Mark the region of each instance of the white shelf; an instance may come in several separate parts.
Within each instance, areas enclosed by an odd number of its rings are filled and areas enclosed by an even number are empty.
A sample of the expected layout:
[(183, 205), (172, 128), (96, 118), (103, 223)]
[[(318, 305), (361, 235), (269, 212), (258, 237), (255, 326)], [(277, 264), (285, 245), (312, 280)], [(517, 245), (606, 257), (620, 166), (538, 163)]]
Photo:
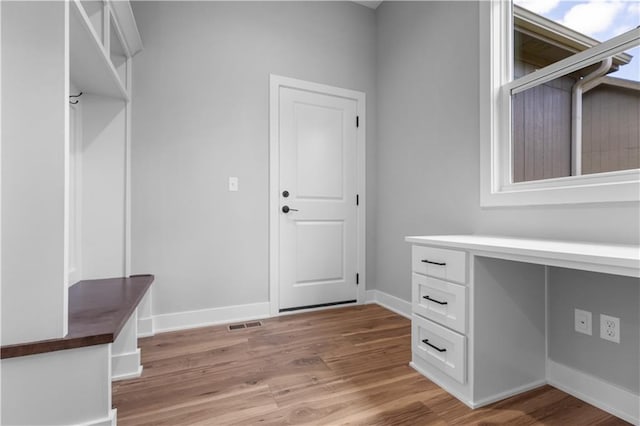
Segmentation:
[(73, 0), (70, 4), (69, 30), (70, 56), (70, 77), (78, 89), (86, 93), (96, 94), (128, 101), (129, 95), (115, 68), (111, 62), (109, 54), (104, 49), (99, 37), (95, 32), (88, 17), (78, 0)]
[(123, 36), (123, 42), (125, 43), (130, 56), (133, 57), (143, 49), (142, 42), (137, 26), (130, 1), (110, 1), (109, 3), (114, 17), (117, 21)]

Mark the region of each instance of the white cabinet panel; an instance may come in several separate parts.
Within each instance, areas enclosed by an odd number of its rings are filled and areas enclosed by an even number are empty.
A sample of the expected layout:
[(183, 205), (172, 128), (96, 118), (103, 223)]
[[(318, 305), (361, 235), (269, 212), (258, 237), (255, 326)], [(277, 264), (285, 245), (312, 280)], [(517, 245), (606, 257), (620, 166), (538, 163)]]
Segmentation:
[(466, 333), (466, 308), (467, 304), (466, 295), (466, 287), (417, 274), (414, 273), (412, 279), (413, 312), (417, 313), (462, 333)]
[(466, 383), (466, 340), (465, 336), (452, 331), (433, 322), (414, 314), (412, 318), (412, 348), (413, 354), (423, 359), (439, 369), (460, 383)]
[(466, 283), (466, 260), (467, 256), (465, 252), (461, 251), (414, 245), (412, 249), (412, 270), (418, 273), (460, 283)]

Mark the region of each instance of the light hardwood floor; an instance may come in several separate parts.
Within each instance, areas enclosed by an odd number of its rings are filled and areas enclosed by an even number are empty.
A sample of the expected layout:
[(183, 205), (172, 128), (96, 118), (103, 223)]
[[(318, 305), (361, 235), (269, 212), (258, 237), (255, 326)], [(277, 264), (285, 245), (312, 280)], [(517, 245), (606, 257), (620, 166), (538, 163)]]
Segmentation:
[(118, 425), (286, 425), (291, 424), (362, 425), (622, 425), (626, 423), (554, 388), (546, 386), (481, 409), (471, 410), (408, 366), (411, 356), (410, 321), (375, 304), (284, 316), (265, 320), (262, 327), (229, 332), (224, 325), (162, 334), (140, 340), (144, 370), (141, 378), (113, 383), (113, 402), (118, 411)]

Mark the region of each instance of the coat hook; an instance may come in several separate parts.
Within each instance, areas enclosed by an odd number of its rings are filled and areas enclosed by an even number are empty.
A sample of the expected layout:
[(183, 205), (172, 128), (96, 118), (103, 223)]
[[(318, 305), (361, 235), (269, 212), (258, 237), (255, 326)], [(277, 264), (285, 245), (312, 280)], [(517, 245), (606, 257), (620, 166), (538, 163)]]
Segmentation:
[[(78, 93), (80, 94), (74, 95), (69, 95), (69, 98), (80, 98), (78, 97), (82, 96), (83, 92)], [(69, 102), (74, 105), (78, 103), (79, 101), (80, 100), (75, 100), (75, 102), (74, 102), (70, 100)]]

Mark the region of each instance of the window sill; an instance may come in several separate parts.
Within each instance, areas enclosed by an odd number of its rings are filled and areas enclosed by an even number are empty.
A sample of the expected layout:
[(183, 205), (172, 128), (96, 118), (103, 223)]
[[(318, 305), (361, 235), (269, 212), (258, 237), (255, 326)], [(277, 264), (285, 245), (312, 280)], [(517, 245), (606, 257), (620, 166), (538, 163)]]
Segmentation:
[(507, 184), (495, 189), (483, 188), (481, 195), (481, 207), (518, 206), (573, 204), (626, 202), (640, 202), (640, 169), (626, 171), (603, 173), (573, 177), (558, 178), (539, 181), (522, 182), (513, 184)]

